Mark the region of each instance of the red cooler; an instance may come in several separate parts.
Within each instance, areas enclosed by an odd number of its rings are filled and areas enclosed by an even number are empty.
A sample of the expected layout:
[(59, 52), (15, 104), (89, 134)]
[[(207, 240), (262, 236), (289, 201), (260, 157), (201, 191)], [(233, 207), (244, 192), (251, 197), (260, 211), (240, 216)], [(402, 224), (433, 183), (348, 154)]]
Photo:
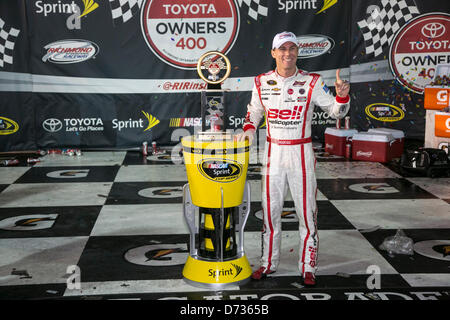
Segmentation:
[(352, 160), (358, 160), (384, 163), (391, 161), (391, 153), (392, 145), (395, 141), (394, 137), (390, 134), (381, 133), (365, 132), (361, 132), (354, 135), (352, 139)]
[(345, 151), (346, 145), (350, 140), (354, 134), (359, 132), (355, 129), (338, 129), (331, 127), (327, 127), (325, 131), (325, 151), (333, 155), (341, 156), (345, 156)]
[(404, 144), (405, 136), (403, 131), (394, 129), (386, 128), (373, 128), (368, 130), (368, 132), (379, 133), (390, 134), (394, 137), (395, 141), (392, 145), (391, 152), (392, 152), (391, 157), (392, 158), (399, 158), (402, 156), (404, 148)]

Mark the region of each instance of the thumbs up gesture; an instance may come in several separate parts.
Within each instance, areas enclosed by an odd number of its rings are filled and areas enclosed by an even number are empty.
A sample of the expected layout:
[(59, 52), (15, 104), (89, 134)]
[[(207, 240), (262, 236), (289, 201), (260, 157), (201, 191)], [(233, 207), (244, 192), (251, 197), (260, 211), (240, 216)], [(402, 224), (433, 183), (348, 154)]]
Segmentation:
[(342, 80), (340, 77), (340, 69), (337, 69), (336, 72), (336, 79), (335, 84), (336, 94), (340, 97), (344, 98), (345, 97), (349, 94), (350, 86), (349, 82), (347, 81)]

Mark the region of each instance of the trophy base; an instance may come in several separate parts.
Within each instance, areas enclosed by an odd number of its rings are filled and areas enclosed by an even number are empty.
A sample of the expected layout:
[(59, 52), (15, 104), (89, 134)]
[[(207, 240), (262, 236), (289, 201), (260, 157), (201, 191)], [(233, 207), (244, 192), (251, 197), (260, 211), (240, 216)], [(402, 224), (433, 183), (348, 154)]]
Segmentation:
[(196, 134), (196, 140), (203, 141), (219, 141), (232, 140), (232, 135), (229, 133), (224, 132), (220, 131), (203, 131)]
[(220, 290), (234, 286), (241, 285), (249, 281), (252, 273), (252, 270), (248, 261), (247, 257), (244, 255), (239, 258), (225, 261), (211, 261), (201, 260), (197, 257), (189, 256), (183, 270), (183, 275), (184, 281), (190, 285), (197, 287), (215, 290)]

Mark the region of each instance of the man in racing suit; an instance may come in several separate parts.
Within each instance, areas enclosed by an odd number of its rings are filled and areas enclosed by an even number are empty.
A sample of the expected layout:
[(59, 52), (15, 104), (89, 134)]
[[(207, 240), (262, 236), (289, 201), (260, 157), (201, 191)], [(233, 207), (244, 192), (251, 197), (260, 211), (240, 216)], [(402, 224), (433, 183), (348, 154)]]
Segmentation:
[(315, 274), (317, 267), (318, 244), (316, 195), (317, 191), (315, 172), (315, 158), (311, 141), (311, 123), (314, 106), (318, 105), (333, 118), (343, 118), (349, 110), (349, 84), (340, 79), (338, 69), (335, 85), (337, 96), (332, 95), (319, 74), (299, 70), (296, 65), (298, 53), (298, 43), (295, 35), (290, 32), (282, 32), (274, 37), (271, 54), (276, 61), (276, 70), (260, 75), (255, 78), (252, 94), (243, 128), (244, 132), (235, 138), (240, 141), (248, 138), (252, 142), (259, 122), (265, 114), (267, 131), (262, 176), (262, 204), (264, 219), (261, 267), (253, 273), (252, 278), (258, 280), (276, 271), (280, 260), (281, 236), (281, 214), (286, 193), (289, 186), (299, 221), (300, 242), (299, 257), (299, 269), (305, 285), (315, 285)]

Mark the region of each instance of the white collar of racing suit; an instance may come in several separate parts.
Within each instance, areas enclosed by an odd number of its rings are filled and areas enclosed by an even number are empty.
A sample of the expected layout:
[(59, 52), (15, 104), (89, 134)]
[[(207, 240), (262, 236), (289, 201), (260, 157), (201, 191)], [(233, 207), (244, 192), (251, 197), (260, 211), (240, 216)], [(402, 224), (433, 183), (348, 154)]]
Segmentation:
[(275, 72), (274, 72), (277, 78), (282, 81), (285, 81), (297, 76), (300, 72), (300, 74), (304, 74), (304, 72), (303, 70), (299, 70), (296, 66), (296, 70), (295, 72), (292, 76), (288, 77), (284, 77), (279, 74), (276, 68), (275, 67)]

